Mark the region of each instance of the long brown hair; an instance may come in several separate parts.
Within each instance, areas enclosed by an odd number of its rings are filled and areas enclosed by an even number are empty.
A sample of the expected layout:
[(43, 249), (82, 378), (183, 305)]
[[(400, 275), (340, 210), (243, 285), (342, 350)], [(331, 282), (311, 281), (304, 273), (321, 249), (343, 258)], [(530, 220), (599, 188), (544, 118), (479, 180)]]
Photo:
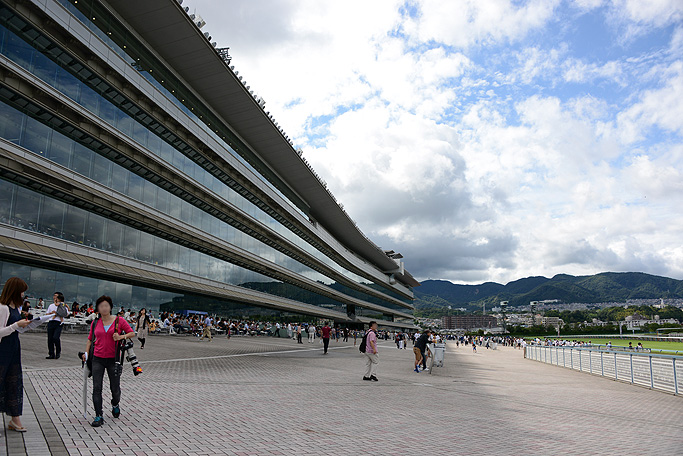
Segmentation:
[(12, 304), (18, 308), (22, 306), (23, 302), (21, 294), (27, 290), (28, 286), (25, 281), (17, 277), (11, 277), (6, 282), (0, 295), (0, 303), (7, 305)]

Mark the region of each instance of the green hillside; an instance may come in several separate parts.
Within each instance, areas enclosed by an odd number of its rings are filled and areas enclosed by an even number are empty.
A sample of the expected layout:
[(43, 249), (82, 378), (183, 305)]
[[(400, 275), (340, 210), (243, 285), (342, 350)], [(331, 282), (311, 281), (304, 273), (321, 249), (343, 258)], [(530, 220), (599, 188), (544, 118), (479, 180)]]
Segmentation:
[(425, 280), (420, 287), (415, 289), (415, 304), (417, 309), (434, 310), (451, 306), (455, 308), (465, 308), (470, 311), (479, 310), (485, 305), (489, 308), (499, 305), (500, 301), (506, 300), (513, 307), (528, 305), (530, 301), (557, 300), (567, 303), (576, 302), (582, 303), (621, 302), (632, 299), (683, 298), (683, 281), (669, 278), (640, 273), (618, 273), (607, 272), (589, 276), (574, 276), (563, 274), (557, 275), (552, 278), (538, 277), (531, 277), (511, 282), (505, 285), (490, 282), (479, 285), (460, 285), (441, 280)]

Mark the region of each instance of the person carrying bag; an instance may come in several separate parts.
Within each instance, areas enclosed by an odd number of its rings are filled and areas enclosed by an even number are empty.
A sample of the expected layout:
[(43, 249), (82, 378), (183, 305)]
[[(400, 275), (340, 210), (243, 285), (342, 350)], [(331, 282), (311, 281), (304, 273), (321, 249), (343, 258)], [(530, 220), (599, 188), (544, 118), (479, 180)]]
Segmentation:
[(27, 284), (21, 279), (16, 277), (11, 277), (6, 282), (0, 294), (0, 413), (5, 413), (12, 417), (7, 423), (8, 429), (24, 433), (26, 429), (21, 422), (21, 417), (23, 409), (23, 383), (21, 359), (21, 350), (18, 332), (19, 328), (26, 328), (31, 321), (21, 318), (20, 311), (25, 292), (28, 288)]
[(91, 372), (93, 380), (93, 389), (92, 398), (96, 416), (92, 423), (92, 427), (99, 427), (104, 423), (103, 414), (103, 402), (102, 393), (104, 373), (106, 369), (109, 380), (111, 393), (112, 416), (117, 419), (120, 415), (120, 409), (119, 404), (121, 395), (120, 384), (121, 365), (116, 363), (120, 341), (134, 337), (135, 333), (125, 319), (112, 315), (113, 302), (110, 296), (102, 296), (96, 300), (96, 310), (100, 316), (93, 323), (88, 339), (85, 352), (82, 356), (82, 361), (91, 363)]

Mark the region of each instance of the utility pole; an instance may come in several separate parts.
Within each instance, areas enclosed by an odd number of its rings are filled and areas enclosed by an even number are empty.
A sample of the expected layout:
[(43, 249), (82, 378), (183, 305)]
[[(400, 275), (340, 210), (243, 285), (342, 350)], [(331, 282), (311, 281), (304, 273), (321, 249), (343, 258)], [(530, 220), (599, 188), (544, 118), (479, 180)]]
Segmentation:
[(506, 326), (506, 309), (508, 305), (509, 302), (507, 301), (501, 301), (500, 304), (502, 313), (503, 325), (504, 335), (507, 331)]

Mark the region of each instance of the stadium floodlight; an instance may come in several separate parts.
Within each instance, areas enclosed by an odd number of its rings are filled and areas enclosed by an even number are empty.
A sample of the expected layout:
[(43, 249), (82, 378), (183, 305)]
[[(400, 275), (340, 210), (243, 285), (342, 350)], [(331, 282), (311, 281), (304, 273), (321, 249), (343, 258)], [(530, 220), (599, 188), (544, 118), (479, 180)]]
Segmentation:
[[(231, 57), (229, 53), (229, 47), (225, 47), (223, 48), (217, 48), (216, 50), (220, 58), (228, 65), (231, 63)], [(234, 66), (230, 66), (230, 69), (234, 71)], [(214, 42), (214, 47), (216, 47), (216, 45)]]

